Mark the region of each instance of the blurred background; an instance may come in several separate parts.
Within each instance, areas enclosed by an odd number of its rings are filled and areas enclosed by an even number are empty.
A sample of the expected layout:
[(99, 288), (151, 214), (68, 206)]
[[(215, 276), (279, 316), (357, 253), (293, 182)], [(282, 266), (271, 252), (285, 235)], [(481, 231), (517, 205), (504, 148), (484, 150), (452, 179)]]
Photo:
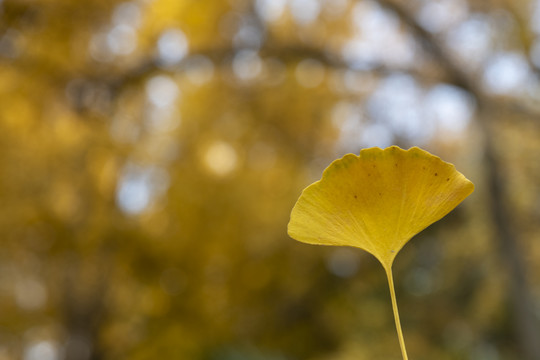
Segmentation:
[(322, 170), (334, 159), (368, 146), (420, 146), (452, 163), (476, 184), (476, 191), (452, 213), (414, 238), (401, 252), (393, 268), (405, 339), (411, 359), (539, 360), (540, 351), (540, 0), (130, 0), (0, 0), (0, 360), (202, 359), (207, 360), (324, 360), (401, 359), (384, 271), (374, 258), (358, 249), (311, 246), (295, 242), (285, 234), (290, 212), (303, 187), (320, 178)]

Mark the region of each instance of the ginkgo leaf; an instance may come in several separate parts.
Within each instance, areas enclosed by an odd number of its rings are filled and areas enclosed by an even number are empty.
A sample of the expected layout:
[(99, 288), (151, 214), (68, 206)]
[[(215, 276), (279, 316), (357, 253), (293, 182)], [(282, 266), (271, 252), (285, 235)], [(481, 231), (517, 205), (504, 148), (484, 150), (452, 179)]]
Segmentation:
[(343, 245), (361, 248), (374, 255), (385, 268), (390, 268), (398, 252), (413, 236), (451, 211), (473, 191), (474, 185), (455, 169), (453, 165), (417, 147), (406, 150), (393, 146), (383, 150), (379, 148), (362, 149), (359, 156), (349, 154), (333, 162), (324, 172), (322, 178), (305, 189), (293, 209), (287, 231), (291, 237), (301, 242), (324, 245)]
[(288, 230), (289, 235), (296, 240), (311, 244), (352, 246), (366, 250), (378, 259), (386, 271), (398, 337), (403, 359), (408, 359), (400, 323), (392, 272), (392, 264), (398, 252), (413, 236), (448, 213), (474, 191), (474, 185), (455, 169), (453, 165), (417, 147), (406, 150), (393, 146), (383, 150), (379, 148), (363, 149), (358, 156), (349, 154), (333, 162), (324, 172), (322, 178), (305, 189), (292, 210)]

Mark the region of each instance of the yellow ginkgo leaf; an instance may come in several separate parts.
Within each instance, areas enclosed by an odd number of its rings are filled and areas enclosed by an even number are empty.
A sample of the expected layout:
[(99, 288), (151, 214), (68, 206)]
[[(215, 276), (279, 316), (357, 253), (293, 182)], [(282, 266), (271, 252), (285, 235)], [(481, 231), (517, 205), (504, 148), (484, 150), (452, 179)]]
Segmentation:
[(413, 236), (448, 213), (474, 191), (474, 185), (455, 169), (453, 165), (417, 147), (406, 150), (393, 146), (383, 150), (379, 148), (362, 149), (359, 156), (349, 154), (335, 161), (325, 170), (321, 179), (306, 188), (293, 208), (288, 226), (288, 232), (291, 237), (299, 241), (312, 244), (353, 246), (363, 249), (375, 256), (383, 266), (386, 272), (389, 285), (397, 331), (403, 359), (408, 360), (400, 324), (391, 268), (396, 255)]
[(358, 156), (349, 154), (335, 161), (324, 171), (322, 179), (307, 187), (303, 192), (293, 209), (288, 227), (288, 234), (294, 239), (311, 244), (352, 246), (363, 249), (374, 255), (386, 268), (390, 268), (396, 255), (410, 238), (451, 211), (473, 191), (474, 185), (455, 169), (453, 165), (417, 147), (406, 150), (393, 146), (383, 150), (379, 148), (363, 149)]

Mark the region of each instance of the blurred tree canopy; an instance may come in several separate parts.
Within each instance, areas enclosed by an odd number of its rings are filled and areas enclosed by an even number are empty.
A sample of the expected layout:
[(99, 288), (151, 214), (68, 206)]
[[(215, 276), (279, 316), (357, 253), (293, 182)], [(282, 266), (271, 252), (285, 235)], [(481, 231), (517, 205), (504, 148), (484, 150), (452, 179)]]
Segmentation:
[(540, 2), (536, 0), (255, 0), (135, 0), (131, 1), (1, 0), (0, 5), (0, 216), (0, 360), (121, 359), (398, 359), (399, 354), (384, 274), (374, 259), (358, 250), (300, 245), (285, 235), (290, 211), (299, 194), (334, 158), (372, 146), (421, 146), (451, 162), (476, 184), (476, 192), (450, 216), (426, 230), (406, 246), (394, 267), (403, 326), (411, 359), (540, 360), (540, 161)]

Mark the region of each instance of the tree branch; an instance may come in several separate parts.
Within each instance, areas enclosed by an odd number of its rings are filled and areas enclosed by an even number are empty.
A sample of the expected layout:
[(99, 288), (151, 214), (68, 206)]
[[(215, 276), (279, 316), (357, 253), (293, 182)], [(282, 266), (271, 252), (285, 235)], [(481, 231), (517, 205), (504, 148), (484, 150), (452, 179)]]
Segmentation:
[(520, 347), (523, 359), (534, 360), (540, 360), (540, 334), (532, 302), (531, 292), (527, 280), (528, 276), (522, 252), (518, 245), (518, 235), (513, 227), (504, 186), (507, 182), (495, 152), (492, 131), (492, 119), (496, 119), (496, 116), (490, 116), (502, 106), (494, 100), (485, 95), (471, 77), (452, 62), (445, 50), (433, 35), (417, 24), (412, 15), (403, 8), (390, 0), (378, 0), (381, 5), (397, 14), (400, 18), (411, 30), (414, 36), (422, 43), (424, 47), (441, 65), (453, 82), (470, 92), (478, 100), (478, 122), (484, 133), (484, 143), (485, 167), (488, 190), (491, 196), (491, 202), (489, 209), (499, 246), (500, 255), (510, 271), (511, 278), (508, 285), (509, 289), (509, 300), (512, 305), (516, 340)]

